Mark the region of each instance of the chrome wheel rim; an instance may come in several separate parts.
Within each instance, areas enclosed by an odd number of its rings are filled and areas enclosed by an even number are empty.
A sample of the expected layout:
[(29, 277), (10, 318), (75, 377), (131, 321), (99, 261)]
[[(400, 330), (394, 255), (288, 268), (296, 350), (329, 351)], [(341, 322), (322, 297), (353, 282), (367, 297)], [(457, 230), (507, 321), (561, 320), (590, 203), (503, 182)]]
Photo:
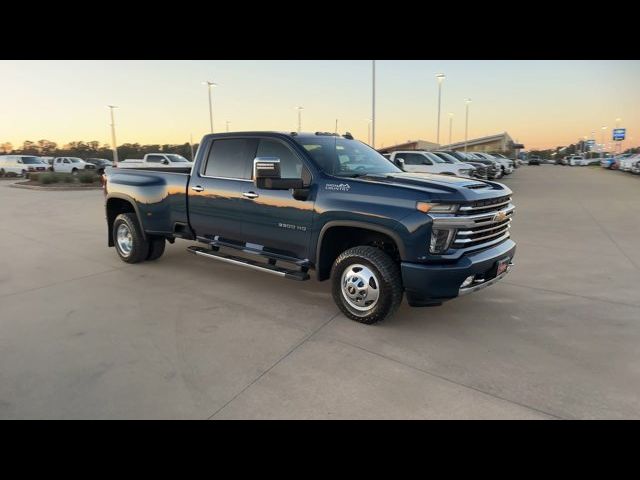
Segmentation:
[(363, 313), (368, 312), (376, 307), (380, 294), (380, 284), (374, 272), (369, 268), (361, 264), (354, 264), (347, 267), (342, 275), (341, 282), (341, 290), (344, 298), (348, 305), (357, 311)]
[(117, 241), (118, 247), (120, 251), (125, 257), (130, 255), (132, 249), (133, 243), (131, 232), (129, 228), (126, 224), (122, 224), (118, 226), (116, 237), (117, 235)]

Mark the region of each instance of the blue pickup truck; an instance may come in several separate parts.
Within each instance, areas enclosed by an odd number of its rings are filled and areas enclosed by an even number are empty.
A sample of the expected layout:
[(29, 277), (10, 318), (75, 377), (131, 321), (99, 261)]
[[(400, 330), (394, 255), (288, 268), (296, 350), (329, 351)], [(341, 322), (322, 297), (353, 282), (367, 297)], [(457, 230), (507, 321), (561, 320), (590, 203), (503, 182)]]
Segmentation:
[(312, 270), (319, 281), (331, 279), (333, 300), (347, 317), (369, 325), (392, 315), (405, 295), (410, 306), (431, 306), (490, 285), (504, 277), (511, 267), (516, 248), (509, 231), (514, 209), (509, 188), (499, 183), (452, 176), (404, 172), (367, 145), (347, 134), (315, 133), (243, 132), (205, 135), (200, 145), (192, 168), (107, 169), (104, 179), (108, 241), (123, 261), (133, 263), (158, 259), (163, 253), (166, 241), (173, 243), (177, 237), (194, 242), (187, 251), (204, 258), (229, 263), (296, 280), (308, 280)]

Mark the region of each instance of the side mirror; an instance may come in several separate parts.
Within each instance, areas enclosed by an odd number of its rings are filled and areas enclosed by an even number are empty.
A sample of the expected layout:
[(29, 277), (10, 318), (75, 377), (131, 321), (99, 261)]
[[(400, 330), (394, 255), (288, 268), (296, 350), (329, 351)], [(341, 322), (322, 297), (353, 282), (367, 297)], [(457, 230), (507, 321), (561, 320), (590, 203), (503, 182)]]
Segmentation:
[(396, 158), (396, 165), (402, 170), (406, 169), (405, 168), (405, 160), (402, 158)]
[(167, 165), (169, 164), (169, 160), (167, 160), (166, 158), (162, 160), (162, 164)]
[(280, 163), (280, 159), (273, 157), (258, 157), (254, 159), (253, 170), (253, 176), (256, 187), (260, 189), (279, 190), (304, 189), (303, 180), (300, 178), (281, 178)]

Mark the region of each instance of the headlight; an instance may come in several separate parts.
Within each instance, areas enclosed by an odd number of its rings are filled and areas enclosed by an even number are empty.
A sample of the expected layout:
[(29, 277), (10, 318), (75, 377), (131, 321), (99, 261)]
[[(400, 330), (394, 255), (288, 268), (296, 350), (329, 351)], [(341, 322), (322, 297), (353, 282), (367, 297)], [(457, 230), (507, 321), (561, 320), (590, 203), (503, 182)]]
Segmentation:
[(458, 172), (462, 175), (469, 175), (471, 172), (471, 170), (469, 169), (462, 169)]
[(424, 213), (452, 213), (456, 212), (459, 206), (458, 204), (445, 204), (422, 202), (417, 202), (416, 209)]
[(429, 251), (430, 253), (439, 254), (445, 252), (449, 247), (454, 236), (455, 230), (449, 229), (441, 229), (433, 228), (430, 242)]

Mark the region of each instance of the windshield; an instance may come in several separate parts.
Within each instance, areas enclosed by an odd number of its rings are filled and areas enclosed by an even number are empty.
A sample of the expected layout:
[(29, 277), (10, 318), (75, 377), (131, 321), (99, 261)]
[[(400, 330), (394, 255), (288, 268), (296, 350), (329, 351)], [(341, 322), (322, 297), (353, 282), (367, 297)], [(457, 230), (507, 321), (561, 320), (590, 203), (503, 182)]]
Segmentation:
[(435, 154), (439, 156), (441, 158), (446, 162), (452, 164), (459, 163), (463, 163), (458, 160), (458, 159), (447, 153), (443, 152), (435, 152)]
[(437, 155), (431, 152), (421, 152), (426, 156), (434, 162), (439, 164), (448, 163), (443, 159), (441, 158)]
[(359, 141), (335, 137), (325, 137), (317, 136), (313, 137), (293, 138), (296, 142), (306, 149), (321, 170), (328, 174), (345, 177), (353, 177), (372, 174), (398, 173), (402, 171), (372, 148)]
[(38, 164), (42, 163), (38, 157), (22, 157), (22, 160), (23, 164)]
[(166, 154), (166, 157), (172, 162), (176, 162), (189, 163), (189, 160), (188, 160), (180, 155), (174, 154)]

